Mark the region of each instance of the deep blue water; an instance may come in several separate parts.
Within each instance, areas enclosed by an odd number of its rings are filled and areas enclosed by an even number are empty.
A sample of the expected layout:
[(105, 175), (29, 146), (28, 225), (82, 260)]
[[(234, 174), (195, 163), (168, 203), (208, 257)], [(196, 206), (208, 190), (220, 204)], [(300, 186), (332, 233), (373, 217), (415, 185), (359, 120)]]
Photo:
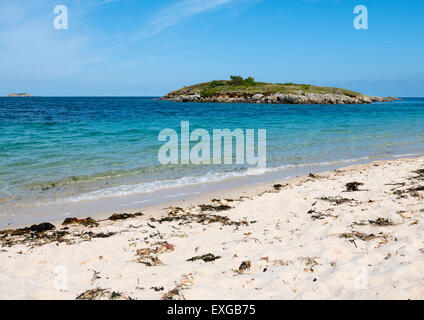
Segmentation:
[(158, 161), (158, 149), (164, 144), (158, 141), (158, 134), (162, 129), (171, 128), (179, 131), (181, 121), (190, 121), (190, 129), (203, 128), (210, 132), (214, 129), (267, 129), (267, 154), (268, 168), (281, 168), (285, 166), (332, 162), (361, 158), (384, 158), (390, 156), (424, 152), (424, 98), (406, 99), (400, 102), (365, 105), (271, 105), (249, 104), (183, 104), (146, 98), (73, 98), (0, 98), (0, 213), (4, 213), (16, 205), (50, 201), (71, 201), (144, 192), (181, 184), (191, 184), (230, 177), (235, 172), (242, 175), (246, 167), (242, 165), (225, 166), (207, 165), (203, 166), (161, 165)]

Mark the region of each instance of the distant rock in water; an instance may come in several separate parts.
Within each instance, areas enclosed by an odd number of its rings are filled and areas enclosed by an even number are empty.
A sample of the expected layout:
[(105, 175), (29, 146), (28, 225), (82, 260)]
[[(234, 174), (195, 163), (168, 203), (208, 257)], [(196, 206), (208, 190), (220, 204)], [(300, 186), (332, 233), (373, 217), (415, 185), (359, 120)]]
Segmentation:
[(238, 76), (232, 76), (230, 80), (217, 80), (186, 87), (169, 93), (159, 100), (168, 100), (178, 102), (204, 102), (227, 103), (249, 103), (272, 104), (368, 104), (376, 102), (390, 102), (401, 99), (390, 97), (379, 97), (364, 95), (360, 93), (349, 90), (331, 87), (322, 87), (310, 85), (289, 83), (269, 83), (257, 82), (251, 77), (244, 79)]
[(37, 96), (27, 93), (12, 93), (8, 95), (6, 96), (8, 97), (35, 97)]

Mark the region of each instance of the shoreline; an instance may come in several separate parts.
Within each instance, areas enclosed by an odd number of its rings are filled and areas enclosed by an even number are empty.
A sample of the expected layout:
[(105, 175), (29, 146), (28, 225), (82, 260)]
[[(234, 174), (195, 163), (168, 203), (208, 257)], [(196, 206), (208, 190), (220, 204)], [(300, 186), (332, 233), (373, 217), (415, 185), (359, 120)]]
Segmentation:
[[(267, 172), (263, 174), (246, 175), (217, 181), (177, 187), (151, 192), (122, 196), (101, 198), (94, 200), (82, 200), (75, 202), (52, 204), (53, 203), (32, 207), (28, 207), (28, 211), (22, 210), (15, 215), (24, 214), (26, 215), (7, 224), (2, 222), (0, 226), (0, 231), (12, 228), (23, 228), (30, 225), (46, 222), (59, 224), (65, 219), (70, 217), (79, 218), (94, 218), (103, 219), (115, 213), (133, 213), (143, 211), (151, 212), (155, 217), (162, 212), (164, 208), (175, 206), (182, 206), (186, 203), (195, 205), (213, 198), (219, 198), (223, 193), (230, 194), (235, 197), (245, 195), (252, 196), (258, 190), (263, 190), (269, 185), (281, 183), (304, 177), (311, 173), (316, 174), (326, 173), (334, 170), (348, 168), (352, 166), (365, 165), (376, 161), (380, 161), (420, 157), (424, 153), (418, 153), (413, 156), (409, 154), (378, 158), (368, 157), (355, 159), (332, 161), (327, 163), (308, 164)], [(147, 203), (152, 202), (152, 204), (142, 205), (133, 205), (133, 203)], [(2, 220), (13, 219), (7, 216)], [(119, 208), (127, 204), (128, 208)], [(36, 214), (43, 211), (43, 215)]]
[(401, 98), (393, 97), (382, 97), (363, 95), (353, 97), (351, 96), (340, 94), (332, 94), (304, 93), (295, 94), (283, 94), (279, 93), (273, 94), (249, 94), (239, 93), (217, 94), (210, 97), (206, 97), (199, 94), (191, 94), (187, 95), (179, 94), (169, 94), (158, 99), (162, 101), (171, 101), (181, 103), (187, 102), (196, 103), (245, 103), (268, 104), (308, 104), (337, 105), (335, 104), (344, 105), (365, 104), (393, 102), (401, 100)]
[[(67, 225), (45, 226), (37, 230), (24, 229), (1, 233), (0, 264), (0, 299), (114, 299), (225, 299), (422, 299), (424, 295), (423, 269), (424, 237), (422, 207), (424, 172), (424, 156), (413, 158), (378, 161), (282, 181), (278, 184), (264, 184), (232, 193), (224, 192), (219, 197), (174, 203), (175, 207), (159, 212), (143, 210), (144, 216), (129, 215), (101, 220), (78, 220)], [(60, 270), (66, 273), (68, 281), (61, 287), (55, 279)]]

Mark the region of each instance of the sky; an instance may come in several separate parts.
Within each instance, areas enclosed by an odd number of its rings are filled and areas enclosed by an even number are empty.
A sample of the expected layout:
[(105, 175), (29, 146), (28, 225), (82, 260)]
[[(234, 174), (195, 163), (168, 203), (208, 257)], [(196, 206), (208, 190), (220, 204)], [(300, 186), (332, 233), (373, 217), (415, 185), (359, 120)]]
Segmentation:
[[(342, 87), (368, 94), (385, 96), (424, 97), (424, 0), (162, 0), (0, 0), (0, 97), (16, 91), (45, 96), (159, 96), (184, 86), (216, 79), (228, 79), (230, 75), (253, 76), (257, 81), (272, 82), (290, 82)], [(354, 29), (354, 9), (359, 4), (368, 8), (368, 30)], [(55, 14), (53, 9), (58, 5), (64, 5), (68, 12), (68, 28), (59, 30), (54, 27)]]

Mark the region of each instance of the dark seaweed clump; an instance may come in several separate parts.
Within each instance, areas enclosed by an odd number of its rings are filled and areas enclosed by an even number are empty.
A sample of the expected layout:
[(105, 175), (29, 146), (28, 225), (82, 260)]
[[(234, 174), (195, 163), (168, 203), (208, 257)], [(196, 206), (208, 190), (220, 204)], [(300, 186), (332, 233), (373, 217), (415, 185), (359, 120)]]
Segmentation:
[(316, 221), (317, 220), (322, 220), (328, 217), (335, 218), (337, 218), (337, 216), (334, 216), (330, 214), (326, 214), (319, 212), (313, 209), (312, 209), (306, 214), (310, 214), (312, 219), (312, 220)]
[[(108, 233), (95, 233), (91, 232), (72, 233), (67, 231), (68, 227), (66, 227), (61, 230), (55, 230), (55, 226), (49, 223), (43, 223), (38, 225), (34, 225), (30, 227), (20, 229), (1, 231), (0, 234), (0, 245), (10, 247), (19, 244), (26, 244), (32, 247), (45, 245), (51, 243), (64, 243), (70, 245), (78, 242), (79, 241), (89, 241), (95, 238), (108, 238), (116, 234), (112, 232)], [(65, 224), (79, 223), (84, 224), (91, 220), (80, 220), (76, 221), (71, 218)], [(84, 221), (86, 222), (79, 222)]]
[(113, 232), (105, 233), (94, 233), (90, 231), (89, 232), (85, 232), (80, 235), (83, 238), (87, 238), (85, 239), (90, 240), (93, 238), (108, 238), (113, 236), (117, 233)]
[(356, 239), (354, 238), (364, 241), (369, 241), (375, 239), (385, 239), (388, 237), (382, 233), (378, 234), (379, 235), (371, 234), (367, 234), (359, 232), (353, 232), (351, 233), (344, 233), (340, 235), (340, 238), (351, 239)]
[(311, 173), (309, 174), (309, 178), (316, 179), (318, 179), (323, 178), (321, 176)]
[(4, 246), (10, 247), (17, 244), (25, 244), (40, 245), (55, 242), (61, 242), (65, 241), (64, 237), (69, 234), (67, 231), (55, 231), (55, 226), (49, 223), (42, 223), (37, 225), (33, 225), (29, 227), (19, 229), (0, 231), (0, 242), (1, 246), (6, 247)]
[(212, 262), (221, 258), (220, 256), (216, 256), (213, 254), (209, 253), (209, 254), (194, 257), (187, 260), (189, 262), (194, 262), (199, 260), (203, 260), (205, 262)]
[(389, 219), (381, 218), (379, 218), (375, 220), (369, 220), (369, 224), (371, 225), (378, 226), (393, 226), (395, 225), (394, 222)]
[(219, 212), (226, 211), (232, 209), (232, 207), (227, 205), (221, 204), (217, 206), (209, 205), (199, 205), (201, 212), (206, 212), (210, 211)]
[(275, 191), (280, 191), (282, 189), (283, 185), (279, 184), (275, 184), (273, 187)]
[(413, 187), (406, 190), (396, 190), (393, 192), (394, 194), (399, 196), (400, 197), (406, 197), (406, 194), (408, 194), (413, 197), (420, 197), (419, 191), (420, 192), (424, 191), (424, 186), (416, 186), (418, 187)]
[(359, 182), (351, 182), (346, 184), (346, 191), (349, 192), (353, 192), (360, 191), (358, 187), (361, 186), (365, 185), (364, 184)]
[(239, 267), (238, 272), (242, 273), (243, 272), (249, 270), (251, 267), (251, 262), (249, 261), (243, 261)]
[(43, 223), (36, 225), (32, 225), (31, 227), (21, 228), (22, 229), (9, 230), (1, 231), (0, 234), (2, 234), (6, 236), (16, 236), (32, 234), (37, 233), (41, 233), (55, 229), (55, 226), (49, 223)]
[(68, 225), (77, 224), (89, 227), (94, 227), (98, 226), (98, 222), (93, 219), (89, 217), (85, 219), (69, 218), (65, 219), (62, 225)]
[(112, 221), (125, 220), (138, 217), (143, 216), (143, 213), (139, 212), (138, 213), (130, 214), (126, 213), (120, 214), (113, 214), (111, 217), (107, 218)]
[(378, 218), (374, 220), (363, 221), (365, 220), (358, 222), (354, 222), (353, 225), (357, 225), (362, 226), (369, 225), (382, 227), (391, 226), (395, 226), (395, 224), (392, 220), (384, 218)]
[(176, 215), (171, 213), (166, 217), (162, 218), (158, 220), (153, 218), (150, 220), (153, 222), (163, 223), (166, 222), (179, 222), (180, 225), (184, 224), (193, 223), (193, 222), (201, 224), (205, 224), (220, 223), (226, 226), (248, 226), (250, 222), (244, 221), (234, 221), (227, 217), (218, 215), (204, 214), (193, 214), (187, 213), (189, 214)]

